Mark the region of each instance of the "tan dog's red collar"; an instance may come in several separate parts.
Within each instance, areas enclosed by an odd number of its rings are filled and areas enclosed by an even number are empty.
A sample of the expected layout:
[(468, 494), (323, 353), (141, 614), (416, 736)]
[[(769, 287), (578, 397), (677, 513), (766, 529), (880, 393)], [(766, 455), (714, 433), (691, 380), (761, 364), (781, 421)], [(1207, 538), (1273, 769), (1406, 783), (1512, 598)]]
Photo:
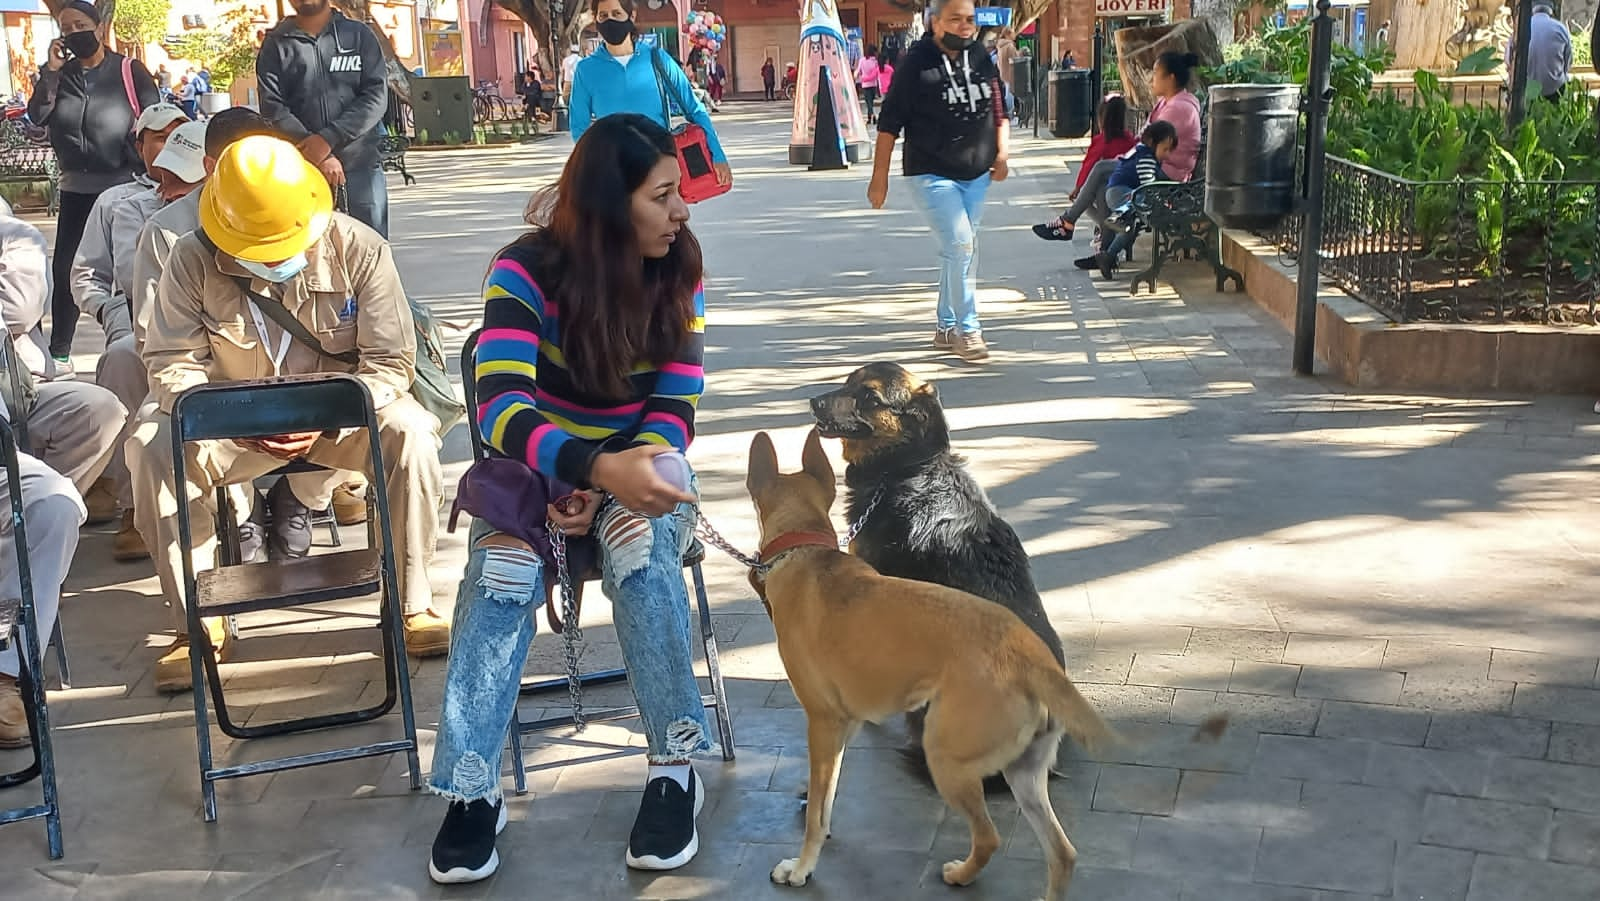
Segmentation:
[(756, 571), (763, 574), (784, 554), (801, 547), (812, 546), (826, 547), (835, 550), (839, 549), (838, 539), (833, 533), (821, 531), (794, 531), (781, 534), (760, 549), (758, 553)]

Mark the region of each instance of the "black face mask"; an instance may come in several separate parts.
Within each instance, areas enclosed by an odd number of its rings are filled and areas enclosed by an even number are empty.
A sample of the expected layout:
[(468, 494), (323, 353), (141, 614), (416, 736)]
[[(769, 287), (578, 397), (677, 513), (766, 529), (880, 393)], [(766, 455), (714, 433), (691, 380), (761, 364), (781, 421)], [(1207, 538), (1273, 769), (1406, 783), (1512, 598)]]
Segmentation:
[(614, 46), (622, 44), (628, 40), (634, 33), (634, 24), (629, 20), (606, 19), (598, 23), (597, 28), (606, 43)]
[(947, 32), (939, 38), (940, 44), (946, 49), (953, 52), (965, 51), (976, 43), (976, 37), (963, 37), (953, 32)]
[(94, 31), (79, 31), (62, 36), (64, 46), (76, 57), (80, 59), (87, 59), (99, 51), (101, 44)]

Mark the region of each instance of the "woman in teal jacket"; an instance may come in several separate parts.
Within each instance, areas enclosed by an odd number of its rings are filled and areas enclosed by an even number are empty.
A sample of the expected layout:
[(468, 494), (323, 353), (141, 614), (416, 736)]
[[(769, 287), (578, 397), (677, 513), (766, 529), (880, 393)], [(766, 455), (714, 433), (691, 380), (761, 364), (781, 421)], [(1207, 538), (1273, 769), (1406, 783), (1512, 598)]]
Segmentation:
[(640, 45), (634, 18), (634, 0), (589, 0), (589, 7), (604, 47), (584, 58), (576, 67), (570, 98), (571, 133), (575, 143), (595, 120), (617, 113), (635, 113), (649, 116), (670, 129), (663, 107), (663, 94), (687, 119), (705, 130), (718, 183), (731, 184), (732, 173), (708, 112), (695, 96), (694, 90), (682, 68), (658, 47)]

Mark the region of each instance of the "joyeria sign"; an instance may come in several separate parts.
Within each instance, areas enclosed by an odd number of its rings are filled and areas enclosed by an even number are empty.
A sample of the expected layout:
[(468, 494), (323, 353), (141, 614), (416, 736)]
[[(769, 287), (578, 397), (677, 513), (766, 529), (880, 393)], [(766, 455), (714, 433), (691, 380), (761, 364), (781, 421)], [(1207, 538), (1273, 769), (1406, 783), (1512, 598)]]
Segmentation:
[(1156, 17), (1164, 15), (1168, 8), (1168, 0), (1095, 0), (1096, 17), (1126, 18)]

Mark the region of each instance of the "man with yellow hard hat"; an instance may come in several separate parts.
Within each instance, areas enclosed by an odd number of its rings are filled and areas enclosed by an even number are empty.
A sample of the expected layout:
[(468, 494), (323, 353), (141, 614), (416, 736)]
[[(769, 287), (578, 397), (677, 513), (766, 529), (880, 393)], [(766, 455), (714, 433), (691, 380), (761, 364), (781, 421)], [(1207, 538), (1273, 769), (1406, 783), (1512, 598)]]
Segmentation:
[[(432, 611), (428, 567), (434, 552), (442, 481), (436, 419), (410, 396), (417, 350), (415, 326), (388, 245), (374, 230), (334, 210), (328, 181), (291, 143), (261, 134), (238, 140), (223, 151), (200, 196), (200, 229), (176, 241), (158, 286), (143, 349), (155, 407), (147, 405), (126, 447), (135, 487), (136, 523), (154, 557), (162, 589), (174, 609), (179, 639), (157, 663), (157, 688), (175, 692), (189, 687), (187, 626), (182, 607), (176, 503), (189, 497), (197, 568), (210, 566), (214, 557), (214, 487), (255, 478), (299, 457), (335, 469), (364, 470), (368, 453), (364, 433), (331, 437), (314, 432), (247, 440), (194, 442), (188, 445), (188, 485), (181, 490), (173, 482), (170, 411), (175, 397), (194, 385), (326, 372), (353, 373), (367, 384), (377, 410), (403, 601), (407, 649), (418, 655), (448, 650), (448, 624)], [(279, 326), (265, 306), (277, 302), (322, 345), (323, 353)], [(220, 625), (207, 624), (214, 643), (222, 637)], [(357, 353), (354, 365), (334, 358)]]

